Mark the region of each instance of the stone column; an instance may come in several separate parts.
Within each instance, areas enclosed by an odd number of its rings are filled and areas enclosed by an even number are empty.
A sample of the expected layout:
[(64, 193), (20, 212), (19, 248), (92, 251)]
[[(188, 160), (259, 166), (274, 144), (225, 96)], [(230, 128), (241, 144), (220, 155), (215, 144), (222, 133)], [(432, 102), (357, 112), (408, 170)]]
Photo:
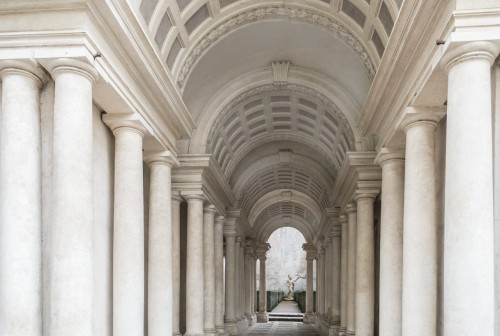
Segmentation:
[(204, 287), (201, 283), (204, 278), (204, 251), (203, 244), (204, 238), (203, 207), (204, 197), (201, 191), (195, 194), (181, 194), (186, 200), (188, 205), (187, 222), (187, 241), (186, 250), (187, 254), (186, 269), (186, 329), (185, 336), (202, 336), (204, 333), (204, 306), (201, 300), (204, 296)]
[(204, 208), (204, 234), (203, 236), (204, 254), (204, 329), (205, 335), (216, 335), (215, 322), (215, 227), (214, 221), (216, 210), (213, 205), (209, 205)]
[(309, 324), (313, 324), (315, 321), (315, 316), (313, 310), (314, 297), (313, 274), (313, 263), (316, 256), (316, 249), (314, 245), (308, 243), (304, 243), (303, 248), (306, 253), (307, 272), (306, 277), (306, 311), (304, 317), (304, 323)]
[(42, 71), (23, 62), (10, 62), (2, 61), (0, 65), (0, 76), (2, 80), (2, 95), (0, 141), (0, 274), (0, 335), (42, 335), (42, 253), (41, 186), (41, 158), (40, 151), (41, 145), (40, 122), (40, 89), (44, 76)]
[[(50, 235), (51, 239), (50, 274), (50, 334), (54, 336), (67, 335), (90, 335), (93, 331), (93, 211), (93, 136), (92, 113), (92, 86), (97, 74), (92, 67), (79, 61), (67, 59), (60, 59), (51, 63), (49, 68), (55, 83), (53, 143), (52, 196), (51, 221)], [(139, 159), (142, 165), (142, 153)]]
[(268, 316), (266, 311), (267, 307), (266, 279), (266, 265), (267, 253), (270, 247), (268, 243), (265, 243), (260, 245), (257, 249), (257, 256), (260, 261), (260, 272), (259, 277), (260, 275), (259, 284), (260, 284), (259, 291), (259, 312), (257, 315), (257, 323), (264, 323), (268, 322)]
[(144, 271), (145, 267), (144, 260), (144, 211), (143, 188), (143, 165), (142, 142), (144, 132), (138, 122), (129, 121), (125, 118), (110, 116), (105, 120), (112, 129), (115, 136), (115, 169), (114, 210), (113, 261), (113, 335), (142, 335), (144, 331)]
[(240, 288), (240, 253), (241, 237), (237, 236), (239, 237), (236, 237), (235, 248), (235, 294), (233, 298), (234, 300), (234, 307), (236, 321), (240, 321), (241, 319), (240, 308), (240, 295), (241, 297)]
[(332, 242), (331, 247), (332, 251), (331, 254), (332, 258), (331, 265), (332, 278), (331, 289), (331, 303), (332, 307), (331, 316), (331, 325), (336, 333), (340, 325), (340, 315), (341, 293), (340, 294), (341, 277), (341, 228), (339, 225), (335, 225), (332, 230)]
[(249, 325), (253, 324), (252, 318), (253, 314), (252, 309), (252, 299), (253, 295), (252, 290), (252, 255), (254, 248), (250, 241), (245, 248), (245, 315), (248, 321)]
[(323, 265), (324, 271), (324, 277), (321, 279), (324, 279), (323, 285), (324, 291), (324, 319), (327, 324), (329, 324), (331, 320), (332, 310), (332, 278), (332, 240), (330, 236), (325, 239), (325, 248)]
[(339, 221), (341, 226), (341, 268), (340, 291), (340, 327), (338, 331), (338, 336), (343, 335), (347, 330), (347, 295), (348, 277), (347, 273), (348, 265), (348, 217), (344, 214), (339, 217)]
[(318, 264), (319, 290), (319, 295), (317, 296), (318, 310), (318, 315), (322, 321), (326, 316), (325, 305), (325, 298), (326, 294), (325, 287), (325, 254), (326, 250), (325, 246), (321, 246), (319, 253), (318, 260), (319, 266)]
[(240, 275), (240, 285), (239, 289), (240, 295), (240, 314), (241, 320), (246, 320), (245, 310), (246, 294), (246, 282), (248, 282), (245, 275), (246, 275), (245, 270), (246, 266), (245, 265), (245, 255), (246, 241), (243, 239), (240, 245), (239, 263), (240, 265), (239, 269)]
[(374, 335), (374, 317), (375, 271), (374, 254), (375, 250), (374, 243), (374, 226), (373, 209), (376, 193), (364, 193), (362, 191), (356, 195), (357, 209), (357, 230), (356, 253), (356, 308), (355, 325), (356, 335), (370, 336)]
[(357, 229), (357, 208), (355, 203), (349, 203), (346, 208), (346, 212), (348, 216), (348, 232), (347, 273), (347, 324), (347, 331), (346, 335), (355, 335), (355, 317), (356, 313), (355, 309), (356, 305), (356, 251)]
[(434, 336), (436, 332), (437, 298), (437, 228), (435, 172), (435, 148), (434, 141), (437, 119), (431, 115), (423, 115), (410, 119), (406, 124), (406, 157), (404, 197), (403, 262), (402, 322), (402, 334), (406, 336)]
[(224, 227), (224, 235), (226, 242), (226, 251), (225, 274), (225, 330), (231, 335), (236, 335), (237, 333), (235, 309), (235, 292), (236, 288), (235, 269), (236, 260), (235, 251), (236, 227), (234, 219), (228, 219)]
[(488, 42), (475, 42), (463, 45), (447, 55), (445, 61), (448, 74), (448, 101), (446, 153), (445, 228), (444, 253), (444, 322), (444, 336), (462, 336), (479, 329), (481, 335), (494, 336), (494, 238), (493, 215), (492, 126), (491, 67), (499, 52), (498, 46)]
[(224, 216), (217, 216), (215, 219), (215, 244), (214, 242), (215, 254), (214, 256), (215, 260), (215, 326), (218, 333), (224, 333), (224, 261), (224, 250), (223, 235), (224, 223), (225, 219)]
[(396, 336), (402, 336), (402, 289), (403, 257), (403, 214), (404, 192), (404, 154), (397, 152), (392, 152), (382, 148), (375, 161), (382, 167), (381, 221), (380, 250), (379, 325), (379, 335)]
[(159, 154), (150, 154), (145, 157), (150, 169), (149, 225), (148, 256), (148, 336), (158, 336), (172, 333), (172, 319), (173, 315), (172, 296), (172, 242), (171, 179), (171, 169), (174, 163), (172, 159), (169, 155)]
[(171, 200), (172, 222), (172, 275), (173, 279), (172, 284), (172, 336), (180, 336), (180, 286), (180, 203), (182, 202), (182, 198), (177, 194), (172, 196)]

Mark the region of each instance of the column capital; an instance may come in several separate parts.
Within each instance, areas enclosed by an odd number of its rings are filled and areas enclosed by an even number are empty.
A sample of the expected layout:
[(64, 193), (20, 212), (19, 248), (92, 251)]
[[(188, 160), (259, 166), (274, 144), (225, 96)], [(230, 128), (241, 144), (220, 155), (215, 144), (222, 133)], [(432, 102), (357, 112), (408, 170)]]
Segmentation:
[(222, 215), (217, 215), (215, 218), (215, 224), (218, 225), (224, 225), (225, 221), (225, 217)]
[(47, 66), (47, 69), (51, 74), (54, 79), (60, 74), (70, 72), (76, 73), (86, 77), (93, 83), (98, 78), (98, 73), (95, 68), (91, 65), (85, 62), (79, 60), (68, 58), (60, 58), (50, 61)]
[(255, 252), (259, 260), (266, 260), (267, 258), (267, 254), (271, 247), (269, 243), (258, 243), (258, 245)]
[(355, 198), (354, 196), (355, 201), (359, 203), (360, 200), (368, 199), (374, 201), (378, 195), (379, 193), (380, 192), (369, 190), (357, 190), (356, 193)]
[(187, 201), (192, 200), (199, 200), (203, 202), (206, 200), (204, 193), (202, 190), (191, 190), (187, 191), (180, 191), (180, 195)]
[(339, 221), (341, 225), (349, 223), (348, 222), (348, 217), (346, 213), (344, 213), (340, 215), (339, 220)]
[(166, 165), (171, 168), (179, 166), (179, 162), (176, 156), (170, 151), (166, 150), (167, 151), (145, 151), (143, 154), (143, 158), (146, 163), (150, 166), (155, 165)]
[(223, 235), (226, 237), (236, 237), (237, 234), (236, 227), (235, 223), (230, 221), (226, 221), (226, 222), (224, 225), (223, 231)]
[(303, 249), (306, 253), (306, 259), (309, 260), (313, 260), (315, 259), (317, 254), (317, 250), (314, 244), (310, 243), (304, 243), (302, 246)]
[(180, 204), (183, 200), (183, 199), (178, 192), (172, 192), (171, 199), (172, 202), (176, 202)]
[(17, 74), (29, 77), (35, 80), (40, 88), (44, 83), (48, 81), (48, 78), (44, 71), (37, 65), (37, 63), (30, 60), (2, 60), (0, 63), (0, 78), (2, 78), (8, 74)]
[(411, 128), (418, 126), (426, 126), (431, 128), (436, 129), (438, 123), (444, 116), (446, 112), (446, 106), (435, 106), (433, 107), (407, 107), (404, 112), (404, 114), (399, 123), (398, 128), (402, 129), (405, 133)]
[(329, 233), (329, 236), (332, 241), (334, 239), (332, 238), (340, 237), (341, 235), (341, 225), (337, 224), (333, 224)]
[(213, 204), (209, 204), (205, 206), (203, 210), (204, 213), (209, 213), (214, 215), (215, 217), (215, 215), (218, 211), (217, 210)]
[(357, 213), (357, 207), (356, 203), (352, 202), (351, 202), (347, 204), (345, 212), (348, 214), (355, 213)]
[(381, 165), (379, 166), (383, 167), (387, 164), (404, 164), (405, 158), (405, 153), (404, 149), (390, 149), (385, 147), (381, 149), (380, 149), (375, 159), (375, 163)]
[(441, 66), (447, 74), (453, 66), (462, 62), (473, 59), (486, 59), (492, 66), (500, 51), (500, 47), (495, 43), (487, 41), (476, 41), (450, 46), (440, 62)]
[(115, 136), (120, 132), (124, 131), (128, 131), (135, 132), (141, 135), (143, 138), (148, 132), (145, 126), (145, 122), (143, 121), (141, 116), (136, 113), (121, 113), (119, 114), (104, 114), (102, 118), (103, 122), (110, 128)]

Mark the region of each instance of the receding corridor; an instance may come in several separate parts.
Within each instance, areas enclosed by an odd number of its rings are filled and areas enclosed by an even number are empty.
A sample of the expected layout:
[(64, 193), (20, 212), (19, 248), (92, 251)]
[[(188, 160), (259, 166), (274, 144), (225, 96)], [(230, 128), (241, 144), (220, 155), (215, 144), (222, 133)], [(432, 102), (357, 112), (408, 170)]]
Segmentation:
[(320, 334), (314, 326), (305, 324), (301, 322), (270, 322), (268, 323), (258, 323), (251, 327), (249, 329), (247, 336), (267, 336), (276, 335), (299, 336), (319, 336)]

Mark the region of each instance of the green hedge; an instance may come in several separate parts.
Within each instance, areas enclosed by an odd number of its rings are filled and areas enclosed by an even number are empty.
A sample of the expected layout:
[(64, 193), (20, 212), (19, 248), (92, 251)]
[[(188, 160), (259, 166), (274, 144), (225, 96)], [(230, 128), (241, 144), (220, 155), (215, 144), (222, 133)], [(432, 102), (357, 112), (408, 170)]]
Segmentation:
[[(294, 293), (294, 297), (299, 307), (299, 309), (303, 312), (301, 313), (305, 313), (306, 309), (306, 291), (301, 291), (303, 292), (296, 292)], [(316, 309), (316, 292), (314, 292), (313, 295), (313, 310), (315, 313)]]
[[(270, 312), (282, 301), (284, 297), (284, 293), (283, 292), (273, 291), (267, 291), (267, 307), (265, 311)], [(259, 293), (257, 290), (257, 307), (259, 307)]]

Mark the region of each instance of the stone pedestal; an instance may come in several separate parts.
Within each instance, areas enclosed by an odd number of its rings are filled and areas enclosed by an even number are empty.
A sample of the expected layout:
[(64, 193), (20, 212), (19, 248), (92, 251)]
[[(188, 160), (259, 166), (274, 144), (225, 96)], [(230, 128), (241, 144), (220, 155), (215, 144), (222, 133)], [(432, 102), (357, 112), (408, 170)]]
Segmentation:
[(0, 141), (0, 275), (0, 335), (27, 335), (40, 336), (42, 332), (42, 231), (41, 208), (41, 177), (40, 92), (41, 80), (44, 76), (41, 70), (24, 63), (2, 61), (0, 65), (0, 76), (2, 80), (2, 95)]

